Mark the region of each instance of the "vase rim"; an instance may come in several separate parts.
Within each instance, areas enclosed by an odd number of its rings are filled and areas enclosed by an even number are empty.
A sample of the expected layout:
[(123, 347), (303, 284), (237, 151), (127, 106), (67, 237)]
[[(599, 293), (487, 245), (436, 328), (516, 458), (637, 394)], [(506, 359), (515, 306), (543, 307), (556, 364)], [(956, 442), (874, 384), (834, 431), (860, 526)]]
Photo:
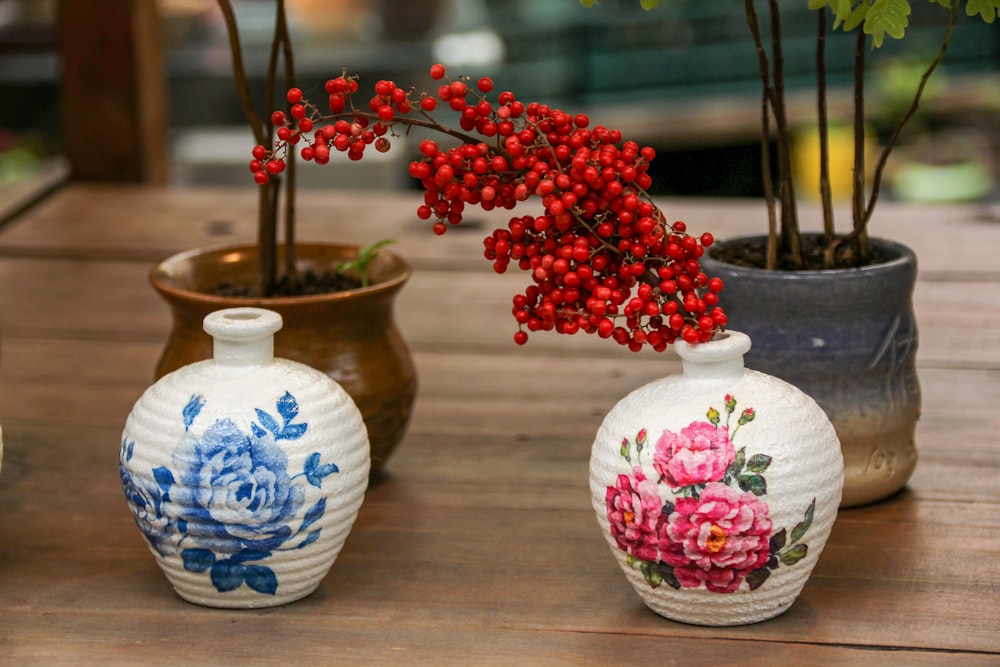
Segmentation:
[(684, 362), (690, 362), (698, 364), (710, 364), (742, 358), (751, 348), (751, 339), (746, 333), (730, 329), (719, 333), (710, 341), (695, 344), (691, 344), (679, 339), (675, 344), (676, 352)]
[(237, 307), (213, 311), (204, 318), (203, 323), (204, 331), (216, 339), (225, 340), (248, 340), (272, 336), (282, 328), (283, 322), (281, 315), (274, 311), (262, 308), (250, 307)]
[[(205, 257), (230, 253), (256, 254), (258, 246), (254, 243), (238, 243), (199, 247), (173, 254), (156, 263), (148, 275), (149, 283), (164, 296), (185, 299), (197, 298), (207, 303), (215, 304), (220, 308), (231, 307), (278, 306), (310, 303), (320, 300), (340, 300), (397, 291), (412, 277), (412, 269), (409, 263), (398, 254), (381, 248), (378, 255), (386, 257), (393, 268), (391, 277), (364, 287), (335, 292), (294, 296), (261, 297), (225, 296), (197, 290), (184, 285), (169, 269)], [(327, 242), (300, 242), (295, 244), (299, 250), (326, 248), (356, 251), (363, 247), (358, 244)], [(279, 256), (284, 244), (278, 244)]]
[[(709, 250), (705, 254), (701, 262), (727, 267), (731, 269), (765, 275), (810, 277), (817, 276), (846, 275), (857, 275), (894, 270), (916, 264), (916, 254), (910, 247), (900, 242), (879, 237), (869, 237), (870, 246), (886, 251), (891, 259), (861, 267), (829, 269), (773, 270), (763, 268), (734, 264), (712, 257)], [(766, 239), (768, 234), (754, 233), (734, 236), (716, 240), (713, 247), (720, 247), (752, 239)], [(803, 235), (820, 236), (819, 232), (803, 233)]]

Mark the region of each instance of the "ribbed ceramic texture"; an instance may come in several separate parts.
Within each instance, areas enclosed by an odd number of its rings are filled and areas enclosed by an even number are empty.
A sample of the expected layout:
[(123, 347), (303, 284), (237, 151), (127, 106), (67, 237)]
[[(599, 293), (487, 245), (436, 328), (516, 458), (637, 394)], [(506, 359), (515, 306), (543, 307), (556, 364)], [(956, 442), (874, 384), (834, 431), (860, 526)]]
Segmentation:
[[(345, 391), (326, 375), (301, 364), (279, 359), (267, 364), (238, 367), (220, 365), (212, 360), (195, 363), (166, 375), (143, 394), (128, 417), (122, 439), (121, 470), (128, 504), (166, 577), (184, 599), (207, 606), (245, 608), (281, 605), (314, 592), (338, 555), (357, 516), (367, 486), (370, 462), (369, 445), (361, 414)], [(200, 408), (188, 427), (186, 418), (200, 402), (191, 398), (201, 397)], [(211, 505), (211, 520), (195, 521)], [(231, 445), (228, 450), (211, 445), (220, 441)], [(200, 566), (190, 562), (195, 555), (203, 558)], [(268, 583), (277, 583), (274, 591), (253, 590), (268, 588)], [(229, 518), (237, 527), (221, 526)]]
[[(655, 381), (629, 394), (608, 413), (595, 438), (590, 465), (590, 485), (599, 527), (626, 576), (646, 604), (658, 614), (685, 623), (715, 626), (748, 624), (774, 617), (788, 609), (802, 590), (825, 545), (837, 513), (843, 482), (843, 461), (835, 431), (818, 404), (790, 384), (755, 371), (743, 370), (739, 358), (736, 367), (717, 373), (709, 367), (685, 367), (684, 373)], [(762, 514), (764, 504), (771, 529), (756, 531), (755, 566), (747, 566), (747, 554), (715, 563), (713, 549), (742, 538), (732, 533), (726, 536), (726, 512)], [(729, 497), (680, 522), (682, 503), (706, 502), (724, 491)], [(669, 517), (692, 530), (692, 541), (670, 544)], [(710, 449), (699, 448), (712, 439), (728, 421), (726, 437), (717, 439), (722, 464), (713, 463)], [(812, 522), (793, 544), (793, 534), (815, 498)], [(612, 505), (616, 508), (618, 525), (627, 524), (628, 532), (612, 534)], [(674, 442), (675, 458), (665, 465), (663, 455)], [(716, 590), (680, 573), (702, 575)], [(752, 419), (734, 429), (747, 409), (752, 407)], [(733, 463), (742, 449), (745, 465), (738, 471)], [(766, 578), (752, 591), (750, 583), (766, 573)], [(693, 492), (703, 500), (681, 500)], [(786, 566), (779, 555), (787, 551), (785, 558), (795, 562)], [(783, 529), (786, 543), (775, 546)], [(724, 444), (727, 439), (733, 446), (727, 453)]]

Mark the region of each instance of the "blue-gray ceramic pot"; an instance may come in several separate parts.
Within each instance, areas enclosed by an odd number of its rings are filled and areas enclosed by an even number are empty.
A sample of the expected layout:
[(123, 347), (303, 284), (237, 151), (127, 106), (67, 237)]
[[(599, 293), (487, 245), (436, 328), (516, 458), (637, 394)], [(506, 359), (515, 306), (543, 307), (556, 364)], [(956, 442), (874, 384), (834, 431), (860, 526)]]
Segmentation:
[[(753, 347), (745, 357), (746, 366), (785, 379), (812, 396), (827, 413), (841, 441), (845, 467), (842, 507), (856, 506), (882, 499), (900, 490), (908, 482), (917, 462), (915, 431), (921, 400), (915, 364), (918, 337), (912, 302), (917, 266), (913, 251), (899, 243), (872, 238), (872, 246), (886, 261), (864, 268), (823, 271), (773, 271), (741, 267), (715, 260), (707, 252), (702, 264), (706, 274), (722, 278), (725, 285), (720, 297), (731, 327), (750, 335)], [(741, 237), (718, 242), (717, 248), (756, 237)]]

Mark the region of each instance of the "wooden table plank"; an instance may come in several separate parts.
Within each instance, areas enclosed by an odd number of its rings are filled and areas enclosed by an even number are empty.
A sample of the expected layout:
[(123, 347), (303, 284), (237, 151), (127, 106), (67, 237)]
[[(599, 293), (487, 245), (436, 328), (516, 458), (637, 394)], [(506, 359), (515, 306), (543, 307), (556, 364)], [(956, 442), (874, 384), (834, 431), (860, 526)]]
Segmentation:
[[(403, 445), (398, 475), (370, 490), (354, 531), (319, 596), (275, 613), (299, 615), (347, 613), (357, 624), (423, 626), (428, 614), (456, 631), (497, 627), (677, 637), (740, 638), (779, 642), (790, 636), (809, 643), (915, 648), (1000, 650), (995, 618), (979, 612), (995, 600), (994, 582), (1000, 580), (1000, 562), (991, 557), (1000, 517), (968, 502), (914, 503), (906, 495), (872, 507), (843, 512), (812, 579), (792, 611), (767, 624), (731, 629), (696, 628), (666, 621), (648, 612), (624, 580), (597, 531), (585, 482), (585, 448), (577, 443), (575, 462), (565, 462), (552, 480), (568, 505), (525, 507), (526, 498), (548, 489), (551, 468), (525, 475), (521, 463), (541, 456), (552, 442), (520, 442), (518, 456), (507, 456), (511, 444), (496, 438), (486, 451), (463, 438), (450, 443), (451, 458), (476, 458), (491, 473), (489, 481), (475, 475), (426, 476), (426, 451), (443, 447), (440, 438), (430, 442), (420, 436)], [(12, 480), (5, 480), (3, 533), (22, 536), (0, 550), (12, 574), (2, 582), (10, 613), (51, 607), (50, 622), (75, 623), (75, 616), (139, 608), (182, 623), (193, 607), (176, 599), (132, 525), (116, 482), (117, 431), (110, 428), (24, 427), (15, 421), (11, 430), (15, 442), (35, 446), (17, 450)], [(49, 480), (55, 477), (69, 480), (56, 498), (50, 494)], [(73, 480), (72, 470), (79, 467), (99, 472)], [(45, 592), (31, 589), (48, 576)], [(941, 627), (942, 610), (954, 627)], [(960, 550), (941, 549), (942, 544), (959, 544)], [(872, 627), (872, 618), (881, 618), (881, 627)], [(548, 592), (539, 599), (540, 581)], [(56, 513), (61, 523), (44, 519)], [(62, 443), (58, 450), (42, 443)]]
[[(256, 201), (254, 188), (196, 188), (184, 190), (181, 196), (169, 188), (91, 184), (72, 184), (34, 207), (29, 215), (7, 223), (0, 235), (0, 255), (83, 256), (156, 260), (193, 247), (253, 241)], [(364, 216), (359, 216), (359, 196), (349, 191), (305, 191), (299, 198), (300, 239), (369, 243), (385, 238), (397, 238), (399, 251), (416, 265), (465, 269), (483, 264), (481, 240), (497, 226), (504, 226), (511, 215), (508, 211), (469, 211), (467, 229), (455, 228), (439, 239), (414, 214), (420, 198), (416, 192), (382, 192), (364, 197)], [(1000, 264), (994, 250), (1000, 243), (1000, 203), (988, 203), (979, 205), (943, 206), (892, 204), (879, 207), (871, 228), (873, 235), (900, 240), (916, 250), (924, 277), (1000, 280)], [(766, 231), (768, 218), (762, 202), (753, 200), (668, 198), (658, 201), (671, 220), (685, 220), (693, 232), (711, 231), (718, 238)], [(804, 203), (800, 212), (804, 230), (820, 230), (818, 206)], [(836, 212), (841, 227), (848, 227), (848, 211), (839, 208)], [(948, 252), (940, 251), (946, 236)], [(529, 203), (524, 212), (535, 210)]]
[[(922, 268), (915, 301), (922, 338), (918, 361), (925, 406), (917, 434), (921, 460), (907, 490), (881, 504), (841, 511), (830, 541), (801, 597), (788, 613), (765, 623), (737, 628), (703, 628), (666, 621), (647, 610), (618, 569), (594, 521), (587, 480), (590, 442), (605, 412), (629, 390), (678, 369), (675, 355), (633, 354), (592, 337), (534, 336), (524, 349), (512, 345), (508, 300), (525, 281), (517, 275), (494, 276), (478, 254), (483, 228), (434, 239), (408, 215), (413, 193), (359, 199), (339, 193), (303, 197), (308, 228), (377, 239), (388, 229), (401, 237), (398, 248), (418, 269), (397, 303), (398, 320), (414, 351), (421, 384), (410, 432), (389, 464), (387, 480), (371, 488), (343, 552), (315, 595), (287, 607), (249, 612), (203, 609), (175, 596), (131, 521), (118, 481), (117, 458), (124, 417), (147, 385), (169, 326), (168, 311), (145, 281), (152, 260), (208, 239), (229, 240), (252, 233), (238, 217), (253, 210), (251, 199), (232, 195), (223, 214), (217, 216), (219, 192), (73, 185), (0, 229), (0, 423), (4, 425), (5, 455), (0, 480), (0, 664), (153, 664), (348, 660), (362, 664), (614, 664), (662, 659), (680, 664), (793, 664), (988, 665), (1000, 660), (1000, 412), (1000, 289), (995, 253), (1000, 227), (986, 221), (997, 208), (946, 208), (929, 222), (925, 208), (886, 207), (885, 227), (919, 249)], [(746, 202), (677, 200), (669, 208), (733, 231), (759, 224)], [(360, 207), (379, 213), (379, 224), (360, 224), (350, 215)], [(956, 243), (940, 243), (943, 228)]]
[[(0, 326), (7, 335), (33, 334), (120, 340), (164, 340), (170, 328), (170, 312), (148, 284), (147, 277), (152, 265), (143, 261), (115, 261), (95, 259), (54, 260), (31, 257), (0, 257), (0, 281), (13, 287), (0, 291)], [(539, 353), (581, 357), (658, 359), (663, 356), (647, 350), (637, 354), (591, 335), (564, 336), (550, 332), (533, 334), (524, 348), (515, 348), (511, 340), (517, 326), (510, 313), (510, 299), (527, 285), (523, 277), (514, 274), (499, 276), (484, 268), (462, 273), (459, 281), (453, 271), (417, 270), (397, 300), (397, 319), (407, 340), (415, 349), (474, 349), (528, 355)], [(928, 365), (960, 364), (967, 367), (1000, 369), (1000, 292), (991, 281), (943, 282), (921, 281), (914, 296), (921, 338), (918, 361)]]

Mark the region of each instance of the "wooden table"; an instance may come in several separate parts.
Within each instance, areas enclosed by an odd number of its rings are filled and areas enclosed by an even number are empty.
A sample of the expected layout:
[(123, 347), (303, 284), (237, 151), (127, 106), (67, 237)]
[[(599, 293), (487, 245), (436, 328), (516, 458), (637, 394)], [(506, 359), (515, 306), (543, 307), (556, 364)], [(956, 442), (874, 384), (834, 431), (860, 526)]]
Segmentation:
[[(145, 281), (152, 262), (182, 248), (252, 239), (253, 188), (224, 191), (73, 185), (60, 190), (0, 229), (0, 417), (6, 446), (0, 481), (0, 664), (497, 664), (773, 664), (1000, 665), (1000, 207), (882, 207), (874, 231), (912, 245), (922, 262), (916, 302), (922, 339), (918, 364), (926, 402), (918, 433), (921, 461), (907, 490), (877, 505), (842, 511), (826, 549), (798, 602), (781, 617), (754, 626), (714, 629), (669, 622), (648, 611), (625, 581), (596, 526), (587, 483), (590, 442), (604, 413), (630, 389), (678, 368), (674, 355), (631, 354), (597, 338), (536, 335), (524, 349), (513, 345), (509, 301), (524, 277), (494, 275), (481, 256), (481, 239), (499, 216), (473, 215), (472, 229), (436, 238), (414, 218), (417, 193), (311, 192), (302, 197), (303, 237), (365, 242), (392, 236), (417, 270), (396, 308), (401, 327), (413, 349), (422, 382), (410, 432), (388, 467), (388, 479), (369, 489), (358, 520), (334, 568), (314, 595), (290, 606), (258, 611), (222, 611), (193, 606), (176, 596), (156, 566), (126, 507), (116, 471), (121, 430), (131, 406), (148, 383), (168, 329), (169, 314)], [(672, 200), (664, 203), (669, 216), (721, 236), (764, 229), (764, 210), (759, 202)]]

